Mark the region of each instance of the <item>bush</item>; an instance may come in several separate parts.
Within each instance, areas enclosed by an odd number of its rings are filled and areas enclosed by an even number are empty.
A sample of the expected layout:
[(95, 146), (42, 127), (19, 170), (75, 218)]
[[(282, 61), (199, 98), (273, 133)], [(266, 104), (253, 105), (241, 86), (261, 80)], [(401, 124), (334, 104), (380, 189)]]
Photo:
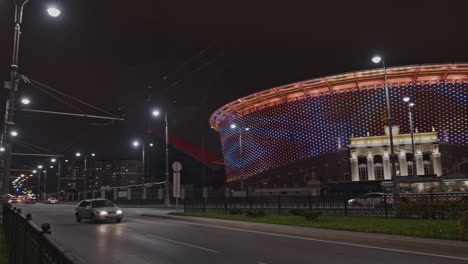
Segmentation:
[(321, 214), (321, 212), (320, 211), (308, 210), (307, 210), (304, 215), (304, 216), (308, 221), (312, 221), (318, 218)]
[(229, 214), (242, 214), (244, 213), (244, 209), (240, 208), (230, 208), (228, 211)]
[(260, 217), (264, 217), (265, 215), (265, 211), (262, 209), (249, 209), (245, 211), (246, 215), (250, 217), (256, 217), (256, 218)]
[(396, 218), (397, 217), (403, 218), (412, 217), (428, 219), (435, 218), (433, 219), (438, 219), (457, 218), (461, 215), (463, 211), (468, 210), (468, 203), (461, 201), (434, 201), (432, 202), (404, 202), (400, 203), (394, 214)]
[(459, 220), (459, 229), (460, 227), (461, 234), (468, 235), (468, 210), (467, 210), (463, 212)]
[(306, 209), (293, 209), (289, 211), (292, 215), (297, 216), (303, 216), (310, 210)]

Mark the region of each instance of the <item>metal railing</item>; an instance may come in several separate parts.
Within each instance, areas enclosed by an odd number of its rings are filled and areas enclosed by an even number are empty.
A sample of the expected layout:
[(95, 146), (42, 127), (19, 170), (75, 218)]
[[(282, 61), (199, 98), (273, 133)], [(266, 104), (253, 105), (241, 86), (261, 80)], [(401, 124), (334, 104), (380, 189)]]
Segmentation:
[(39, 228), (32, 220), (32, 216), (29, 214), (23, 215), (21, 209), (13, 207), (8, 204), (3, 204), (3, 226), (8, 249), (9, 263), (20, 264), (66, 264), (81, 263), (78, 259), (62, 248), (58, 244), (51, 240), (49, 236), (51, 233), (49, 224), (45, 223)]
[[(263, 196), (241, 197), (229, 197), (222, 199), (186, 199), (184, 202), (184, 211), (189, 212), (209, 212), (228, 213), (230, 208), (257, 209), (263, 209), (267, 214), (290, 215), (292, 209), (305, 209), (321, 211), (323, 215), (365, 216), (382, 216), (389, 217), (393, 216), (394, 210), (394, 200), (392, 194), (383, 194), (372, 196), (329, 196), (325, 197), (313, 196)], [(400, 202), (412, 203), (431, 202), (452, 202), (463, 201), (468, 202), (468, 193), (430, 193), (426, 194), (402, 194), (400, 198)]]

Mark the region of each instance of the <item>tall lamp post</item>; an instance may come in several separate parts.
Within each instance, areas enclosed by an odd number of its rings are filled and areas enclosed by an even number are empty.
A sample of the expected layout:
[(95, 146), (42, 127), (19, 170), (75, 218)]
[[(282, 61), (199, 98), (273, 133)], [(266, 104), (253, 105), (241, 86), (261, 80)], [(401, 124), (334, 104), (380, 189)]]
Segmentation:
[[(170, 187), (169, 180), (169, 158), (168, 137), (168, 122), (167, 113), (164, 113), (165, 131), (165, 183), (166, 181), (165, 188), (165, 206), (168, 207), (170, 206), (170, 200), (169, 185)], [(152, 112), (152, 116), (157, 117), (161, 114), (159, 110), (155, 109)]]
[(399, 200), (399, 189), (398, 182), (396, 174), (396, 162), (394, 150), (393, 133), (393, 122), (391, 113), (390, 98), (389, 90), (387, 80), (387, 70), (384, 61), (380, 56), (375, 56), (372, 58), (372, 62), (377, 64), (381, 62), (384, 70), (384, 81), (385, 97), (386, 103), (387, 121), (387, 125), (389, 130), (390, 148), (391, 175), (394, 187), (393, 190), (394, 197), (394, 201), (393, 205), (396, 206)]
[(404, 102), (408, 103), (409, 125), (410, 124), (411, 143), (412, 147), (412, 174), (413, 176), (417, 176), (415, 160), (415, 152), (414, 133), (414, 127), (412, 115), (412, 107), (414, 107), (414, 102), (411, 102), (411, 98), (409, 97), (404, 97), (403, 100)]
[[(146, 151), (145, 147), (145, 143), (142, 144), (142, 160), (143, 174), (143, 178), (142, 183), (145, 184), (146, 178), (146, 173), (145, 156), (145, 151)], [(140, 146), (140, 143), (138, 140), (134, 140), (132, 143), (133, 147), (135, 147), (136, 148)]]
[(238, 129), (239, 133), (239, 152), (240, 158), (239, 162), (240, 166), (240, 175), (241, 193), (243, 197), (244, 195), (244, 184), (243, 179), (244, 181), (243, 166), (243, 149), (242, 134), (243, 130), (248, 131), (251, 129), (249, 128), (245, 128), (243, 129), (239, 127), (239, 129), (236, 124), (231, 124), (230, 127), (232, 130)]
[[(19, 82), (18, 76), (19, 64), (19, 54), (22, 16), (24, 7), (28, 2), (30, 0), (14, 0), (15, 7), (14, 24), (13, 50), (12, 53), (12, 63), (10, 67), (10, 75), (9, 88), (10, 92), (9, 97), (5, 104), (5, 112), (2, 135), (1, 134), (0, 142), (1, 146), (5, 148), (4, 159), (2, 163), (1, 194), (1, 198), (6, 198), (9, 191), (9, 181), (11, 165), (11, 158), (12, 144), (11, 140), (7, 135), (8, 132), (14, 124), (14, 112), (16, 96), (15, 95), (18, 90)], [(60, 10), (55, 7), (50, 7), (46, 10), (50, 16), (56, 17), (60, 15)]]

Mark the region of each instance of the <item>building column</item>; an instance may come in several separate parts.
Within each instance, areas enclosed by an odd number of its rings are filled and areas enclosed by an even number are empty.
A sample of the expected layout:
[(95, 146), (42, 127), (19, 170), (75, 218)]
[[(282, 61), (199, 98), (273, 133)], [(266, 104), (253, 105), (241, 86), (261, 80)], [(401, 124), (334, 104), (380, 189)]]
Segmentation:
[(142, 200), (146, 200), (147, 196), (147, 188), (143, 186)]
[(352, 181), (359, 181), (359, 174), (358, 163), (358, 159), (356, 158), (350, 158), (351, 168), (351, 175)]
[(420, 153), (417, 153), (415, 156), (416, 162), (416, 169), (417, 175), (424, 175), (423, 157), (424, 156)]
[(116, 201), (118, 197), (117, 196), (117, 188), (115, 188), (114, 191), (114, 196), (113, 194), (114, 198), (114, 201)]
[(406, 155), (403, 153), (398, 156), (399, 169), (400, 175), (401, 176), (408, 176), (408, 166), (406, 158)]
[(387, 155), (385, 155), (381, 158), (383, 158), (383, 165), (384, 179), (387, 180), (391, 180), (392, 178), (391, 174), (391, 170), (390, 157)]
[(367, 161), (368, 179), (370, 181), (374, 181), (375, 179), (374, 159), (374, 157), (373, 156), (369, 156), (367, 157)]
[(95, 199), (95, 191), (92, 191), (92, 199)]
[(127, 200), (131, 200), (131, 188), (127, 188)]
[(441, 153), (433, 153), (432, 156), (433, 170), (434, 174), (436, 174), (439, 178), (442, 174), (441, 157)]
[(106, 191), (105, 190), (101, 190), (101, 198), (103, 199), (107, 198), (104, 196), (106, 195)]

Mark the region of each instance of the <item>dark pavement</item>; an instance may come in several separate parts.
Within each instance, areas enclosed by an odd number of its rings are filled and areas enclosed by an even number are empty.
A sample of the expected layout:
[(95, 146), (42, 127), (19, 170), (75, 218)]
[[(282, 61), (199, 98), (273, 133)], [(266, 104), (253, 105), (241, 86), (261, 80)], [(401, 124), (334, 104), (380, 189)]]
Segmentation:
[(462, 256), (468, 248), (457, 248), (453, 251), (461, 253), (451, 255), (442, 249), (438, 252), (433, 245), (427, 245), (429, 252), (423, 250), (424, 244), (419, 244), (411, 248), (411, 243), (406, 243), (404, 250), (392, 245), (399, 242), (392, 241), (387, 248), (381, 242), (375, 247), (358, 242), (323, 240), (294, 236), (280, 235), (264, 232), (255, 232), (233, 228), (215, 227), (208, 225), (142, 217), (141, 214), (155, 214), (168, 212), (164, 209), (142, 208), (124, 208), (124, 219), (122, 223), (105, 223), (95, 224), (85, 221), (77, 224), (73, 216), (74, 205), (51, 205), (37, 204), (35, 205), (19, 205), (25, 213), (32, 213), (33, 221), (40, 225), (45, 222), (52, 224), (52, 237), (65, 248), (69, 249), (84, 263), (241, 263), (263, 264), (286, 263), (305, 263), (388, 264), (402, 263), (420, 264), (449, 264), (468, 263), (468, 256)]

